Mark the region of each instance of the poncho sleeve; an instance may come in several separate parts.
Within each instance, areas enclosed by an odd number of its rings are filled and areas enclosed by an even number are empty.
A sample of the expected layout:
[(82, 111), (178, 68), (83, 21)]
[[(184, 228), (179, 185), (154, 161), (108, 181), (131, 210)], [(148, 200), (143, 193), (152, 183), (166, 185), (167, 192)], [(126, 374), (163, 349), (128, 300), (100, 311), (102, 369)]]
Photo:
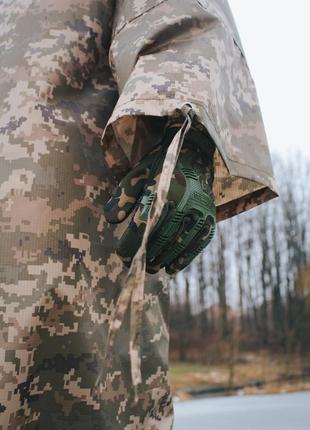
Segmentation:
[[(226, 1), (204, 0), (134, 0), (130, 1), (118, 0), (116, 4), (109, 55), (110, 66), (119, 90), (119, 98), (103, 134), (102, 143), (105, 155), (111, 167), (117, 171), (117, 162), (128, 163), (128, 168), (136, 163), (161, 140), (165, 124), (171, 116), (177, 115), (184, 104), (190, 103), (195, 114), (194, 122), (210, 135), (216, 146), (214, 192), (216, 198), (217, 218), (221, 220), (237, 214), (277, 196), (270, 154), (256, 91), (233, 18)], [(119, 157), (114, 156), (118, 147)]]

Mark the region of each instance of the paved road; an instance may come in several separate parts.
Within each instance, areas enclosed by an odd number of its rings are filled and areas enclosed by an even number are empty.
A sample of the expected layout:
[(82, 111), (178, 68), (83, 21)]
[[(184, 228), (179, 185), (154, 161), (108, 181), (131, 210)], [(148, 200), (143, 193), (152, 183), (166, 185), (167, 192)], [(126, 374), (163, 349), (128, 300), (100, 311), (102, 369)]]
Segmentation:
[(266, 396), (248, 396), (205, 399), (174, 403), (175, 411), (175, 422), (173, 430), (310, 430), (310, 392), (289, 394)]

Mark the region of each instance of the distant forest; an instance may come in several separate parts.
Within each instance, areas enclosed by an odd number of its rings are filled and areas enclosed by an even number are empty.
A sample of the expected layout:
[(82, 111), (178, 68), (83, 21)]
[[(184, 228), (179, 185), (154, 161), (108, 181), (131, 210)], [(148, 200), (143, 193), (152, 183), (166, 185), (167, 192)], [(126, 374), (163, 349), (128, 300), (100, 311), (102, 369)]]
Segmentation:
[(272, 353), (291, 355), (306, 355), (310, 349), (310, 163), (299, 155), (295, 155), (286, 159), (274, 156), (274, 166), (280, 194), (279, 198), (218, 224), (216, 236), (205, 252), (198, 256), (188, 269), (181, 272), (170, 283), (171, 298), (170, 330), (171, 334), (171, 356), (173, 360), (214, 364), (235, 357), (242, 351), (268, 350)]

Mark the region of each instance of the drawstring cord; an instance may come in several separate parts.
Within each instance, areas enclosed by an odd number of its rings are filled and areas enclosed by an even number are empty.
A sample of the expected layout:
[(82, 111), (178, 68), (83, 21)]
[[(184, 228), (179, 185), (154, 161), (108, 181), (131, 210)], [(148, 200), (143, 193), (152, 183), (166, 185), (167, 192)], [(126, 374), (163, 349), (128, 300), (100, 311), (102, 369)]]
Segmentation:
[(147, 243), (150, 233), (159, 220), (164, 206), (167, 200), (167, 196), (170, 186), (171, 180), (180, 152), (185, 136), (191, 128), (194, 112), (191, 104), (186, 103), (182, 106), (181, 110), (185, 117), (183, 124), (169, 145), (164, 161), (160, 177), (153, 202), (148, 215), (145, 229), (141, 244), (132, 261), (123, 287), (116, 304), (115, 315), (110, 325), (107, 340), (107, 352), (112, 349), (116, 333), (121, 326), (124, 320), (126, 311), (131, 302), (129, 351), (131, 367), (131, 373), (135, 396), (135, 402), (138, 402), (138, 386), (142, 382), (141, 365), (141, 338), (144, 298), (144, 293), (146, 270), (146, 249)]

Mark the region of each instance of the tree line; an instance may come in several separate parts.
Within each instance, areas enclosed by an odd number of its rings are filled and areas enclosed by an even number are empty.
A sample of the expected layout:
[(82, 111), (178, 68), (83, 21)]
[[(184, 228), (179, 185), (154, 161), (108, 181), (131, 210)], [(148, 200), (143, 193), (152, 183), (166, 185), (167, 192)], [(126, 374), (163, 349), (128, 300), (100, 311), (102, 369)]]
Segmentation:
[(171, 281), (171, 305), (170, 324), (172, 357), (177, 360), (210, 363), (233, 357), (236, 350), (253, 351), (260, 349), (265, 349), (288, 356), (294, 353), (308, 354), (310, 346), (310, 161), (297, 154), (285, 159), (279, 156), (274, 156), (274, 165), (280, 196), (279, 198), (218, 224), (216, 236), (204, 252), (185, 270), (176, 275)]

